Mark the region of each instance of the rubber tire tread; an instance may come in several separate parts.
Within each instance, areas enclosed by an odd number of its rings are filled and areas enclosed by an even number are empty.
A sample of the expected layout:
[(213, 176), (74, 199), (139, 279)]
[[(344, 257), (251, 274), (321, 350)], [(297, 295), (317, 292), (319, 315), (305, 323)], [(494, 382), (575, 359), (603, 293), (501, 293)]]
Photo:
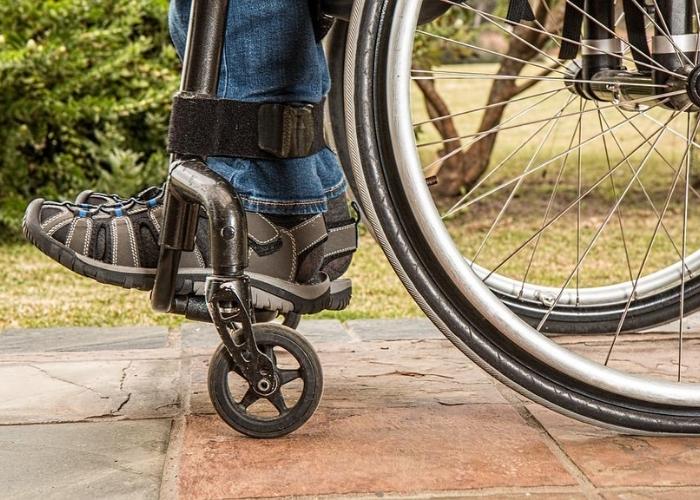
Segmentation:
[[(227, 381), (228, 374), (233, 370), (230, 355), (222, 343), (212, 356), (209, 366), (208, 377), (208, 390), (213, 405), (218, 415), (232, 428), (245, 435), (255, 438), (276, 438), (291, 433), (300, 427), (312, 416), (319, 404), (323, 393), (323, 378), (321, 364), (318, 356), (309, 342), (293, 329), (278, 324), (268, 323), (253, 324), (254, 335), (259, 346), (271, 345), (285, 347), (294, 357), (295, 353), (288, 350), (293, 349), (305, 357), (305, 362), (310, 372), (310, 379), (305, 381), (300, 399), (292, 409), (292, 413), (281, 419), (265, 420), (256, 420), (248, 418), (240, 413), (232, 403)], [(299, 411), (293, 411), (299, 406)]]

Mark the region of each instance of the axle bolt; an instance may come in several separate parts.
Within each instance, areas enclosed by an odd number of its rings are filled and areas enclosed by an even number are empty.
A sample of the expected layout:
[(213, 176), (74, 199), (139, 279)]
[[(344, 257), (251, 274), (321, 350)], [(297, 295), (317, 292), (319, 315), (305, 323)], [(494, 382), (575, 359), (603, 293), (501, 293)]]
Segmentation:
[(271, 388), (272, 386), (269, 380), (265, 379), (262, 379), (258, 381), (257, 386), (258, 391), (262, 394), (266, 394)]

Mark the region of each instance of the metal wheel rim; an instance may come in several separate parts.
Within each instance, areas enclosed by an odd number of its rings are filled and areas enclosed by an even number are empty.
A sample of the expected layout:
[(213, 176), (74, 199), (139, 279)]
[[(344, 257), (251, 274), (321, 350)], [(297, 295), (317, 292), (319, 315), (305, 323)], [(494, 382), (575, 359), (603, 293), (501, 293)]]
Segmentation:
[[(630, 280), (612, 284), (592, 287), (566, 288), (557, 301), (559, 307), (575, 306), (586, 307), (623, 305), (633, 294), (635, 299), (643, 299), (677, 287), (682, 283), (682, 265), (679, 261), (641, 277), (636, 284)], [(486, 281), (491, 289), (503, 295), (517, 298), (526, 302), (549, 305), (560, 292), (559, 288), (517, 280), (496, 272), (492, 272), (478, 264), (469, 262), (476, 274)], [(696, 276), (700, 268), (700, 249), (685, 257), (685, 266), (691, 276)], [(453, 0), (441, 0), (447, 4), (456, 5)]]

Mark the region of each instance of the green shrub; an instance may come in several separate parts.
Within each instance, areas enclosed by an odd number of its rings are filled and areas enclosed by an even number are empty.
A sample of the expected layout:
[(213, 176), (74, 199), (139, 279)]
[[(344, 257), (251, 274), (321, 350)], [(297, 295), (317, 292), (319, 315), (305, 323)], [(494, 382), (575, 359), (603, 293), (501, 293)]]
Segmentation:
[(0, 236), (4, 240), (17, 236), (22, 214), (28, 200), (39, 196), (49, 199), (65, 199), (88, 187), (125, 194), (162, 179), (167, 169), (167, 156), (164, 149), (171, 97), (178, 85), (178, 61), (167, 32), (167, 0), (15, 0), (0, 3)]

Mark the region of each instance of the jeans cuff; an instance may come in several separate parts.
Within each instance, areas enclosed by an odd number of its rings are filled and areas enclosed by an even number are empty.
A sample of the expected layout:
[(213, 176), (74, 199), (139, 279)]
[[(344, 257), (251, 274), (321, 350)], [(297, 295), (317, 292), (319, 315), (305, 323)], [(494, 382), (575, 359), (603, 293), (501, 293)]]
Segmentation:
[(244, 208), (247, 212), (273, 214), (278, 215), (307, 215), (327, 212), (328, 201), (344, 194), (346, 190), (346, 184), (344, 178), (342, 181), (326, 191), (323, 197), (319, 198), (292, 200), (276, 200), (245, 195), (241, 194), (240, 197)]

